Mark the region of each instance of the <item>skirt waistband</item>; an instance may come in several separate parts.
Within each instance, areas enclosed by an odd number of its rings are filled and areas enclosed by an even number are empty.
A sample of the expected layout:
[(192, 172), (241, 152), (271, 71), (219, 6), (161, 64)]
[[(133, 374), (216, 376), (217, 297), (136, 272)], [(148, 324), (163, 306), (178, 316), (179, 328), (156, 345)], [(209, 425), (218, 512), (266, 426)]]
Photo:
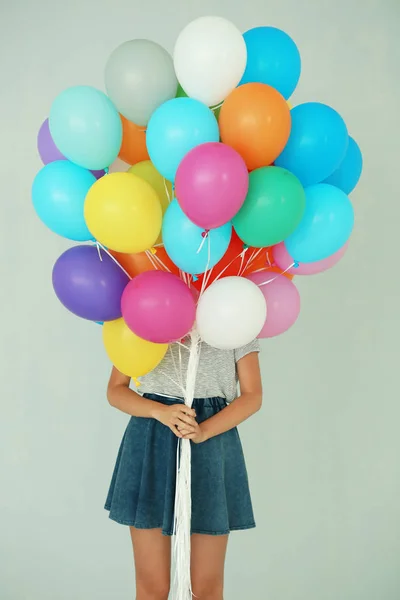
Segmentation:
[[(210, 398), (195, 398), (193, 401), (193, 406), (200, 404), (205, 407), (211, 407), (216, 409), (220, 409), (226, 406), (227, 402), (225, 398), (217, 397), (212, 397)], [(172, 398), (168, 396), (164, 396), (159, 394), (144, 393), (142, 397), (168, 405), (175, 404), (183, 404), (184, 402), (183, 398)]]

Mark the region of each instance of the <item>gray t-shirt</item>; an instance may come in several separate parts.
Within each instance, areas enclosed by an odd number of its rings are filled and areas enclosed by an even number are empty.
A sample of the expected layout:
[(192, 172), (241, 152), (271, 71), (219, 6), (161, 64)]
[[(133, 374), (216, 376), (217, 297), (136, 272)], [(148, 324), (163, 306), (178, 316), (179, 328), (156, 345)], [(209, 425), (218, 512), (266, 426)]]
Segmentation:
[[(200, 357), (196, 379), (195, 398), (223, 397), (230, 403), (237, 397), (238, 378), (236, 364), (240, 359), (252, 352), (260, 352), (259, 340), (255, 340), (245, 346), (235, 350), (219, 350), (204, 343), (201, 343)], [(141, 393), (152, 393), (179, 398), (183, 398), (183, 389), (185, 385), (189, 354), (189, 342), (185, 341), (185, 344), (171, 344), (164, 358), (156, 368), (139, 380), (141, 384), (138, 390)]]

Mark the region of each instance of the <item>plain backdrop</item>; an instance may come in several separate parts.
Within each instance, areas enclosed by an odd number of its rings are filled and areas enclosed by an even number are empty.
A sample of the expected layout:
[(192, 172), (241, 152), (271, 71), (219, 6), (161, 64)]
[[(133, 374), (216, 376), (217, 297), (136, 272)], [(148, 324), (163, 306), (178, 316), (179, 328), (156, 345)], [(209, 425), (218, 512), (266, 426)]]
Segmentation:
[(254, 531), (231, 534), (226, 580), (226, 600), (397, 600), (400, 596), (400, 485), (399, 302), (399, 125), (400, 3), (396, 0), (294, 0), (234, 2), (227, 0), (182, 1), (138, 0), (15, 0), (1, 3), (0, 35), (1, 117), (0, 137), (1, 355), (0, 596), (2, 600), (126, 600), (134, 597), (134, 577), (128, 529), (109, 521), (103, 505), (119, 443), (128, 418), (109, 407), (104, 394), (110, 367), (102, 346), (100, 327), (72, 316), (59, 303), (51, 290), (51, 265), (69, 244), (45, 228), (33, 212), (30, 196), (31, 181), (41, 166), (36, 150), (36, 134), (55, 96), (67, 87), (83, 83), (103, 88), (103, 70), (109, 53), (124, 40), (141, 37), (154, 39), (171, 51), (178, 33), (189, 21), (201, 15), (216, 14), (231, 19), (242, 30), (265, 24), (284, 28), (296, 41), (302, 54), (303, 74), (292, 102), (315, 100), (329, 103), (341, 113), (364, 153), (364, 176), (352, 197), (357, 222), (347, 255), (335, 269), (320, 276), (296, 279), (303, 302), (299, 321), (289, 333), (263, 343), (262, 368), (265, 392), (264, 410), (241, 427), (258, 525)]

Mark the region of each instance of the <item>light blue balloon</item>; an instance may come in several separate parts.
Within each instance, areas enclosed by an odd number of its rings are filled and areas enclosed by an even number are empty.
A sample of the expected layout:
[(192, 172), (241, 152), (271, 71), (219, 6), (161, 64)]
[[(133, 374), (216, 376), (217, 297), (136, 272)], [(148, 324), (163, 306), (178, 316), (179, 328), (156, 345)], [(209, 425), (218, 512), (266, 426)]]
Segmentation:
[(291, 96), (296, 87), (300, 77), (301, 69), (301, 59), (299, 51), (295, 43), (290, 36), (283, 31), (273, 27), (257, 27), (246, 32), (243, 36), (247, 47), (247, 66), (240, 84), (257, 82), (269, 85), (276, 89), (287, 99)]
[(305, 103), (295, 107), (291, 111), (292, 123), (290, 137), (284, 150), (275, 161), (275, 165), (287, 169), (297, 176), (304, 186), (312, 185), (323, 181), (337, 169), (345, 156), (348, 144), (348, 134), (346, 126), (341, 116), (333, 109), (325, 104), (317, 103)]
[(50, 111), (49, 122), (50, 132), (56, 146), (67, 159), (87, 169), (99, 170), (110, 166), (118, 156), (122, 141), (122, 123), (118, 112), (110, 100), (103, 92), (88, 86), (76, 86), (63, 91), (54, 101)]
[(164, 216), (162, 234), (165, 250), (173, 262), (182, 270), (193, 275), (201, 274), (216, 265), (226, 252), (230, 242), (233, 227), (228, 223), (218, 228), (210, 230), (206, 240), (204, 230), (193, 223), (189, 219), (183, 212), (175, 198), (170, 204)]
[(339, 188), (347, 194), (350, 194), (356, 186), (361, 176), (363, 163), (362, 154), (358, 145), (352, 137), (349, 137), (349, 142), (346, 154), (338, 169), (331, 174), (324, 182), (335, 186)]
[(32, 199), (34, 207), (39, 217), (50, 230), (62, 236), (75, 241), (88, 241), (94, 239), (86, 225), (84, 217), (84, 205), (86, 194), (96, 181), (95, 176), (89, 171), (68, 161), (63, 160), (49, 163), (40, 170), (34, 180), (32, 188)]
[(212, 110), (197, 100), (190, 98), (175, 98), (164, 103), (153, 113), (147, 128), (146, 139), (147, 147), (151, 160), (158, 171), (169, 181), (174, 181), (179, 164), (188, 152), (199, 145), (209, 142), (219, 142), (219, 129), (217, 121)]
[(306, 208), (303, 218), (296, 230), (285, 241), (286, 248), (293, 260), (299, 263), (306, 263), (315, 262), (327, 258), (339, 250), (348, 241), (354, 225), (354, 213), (352, 205), (346, 194), (341, 190), (328, 184), (323, 183), (311, 186), (305, 189), (306, 197)]

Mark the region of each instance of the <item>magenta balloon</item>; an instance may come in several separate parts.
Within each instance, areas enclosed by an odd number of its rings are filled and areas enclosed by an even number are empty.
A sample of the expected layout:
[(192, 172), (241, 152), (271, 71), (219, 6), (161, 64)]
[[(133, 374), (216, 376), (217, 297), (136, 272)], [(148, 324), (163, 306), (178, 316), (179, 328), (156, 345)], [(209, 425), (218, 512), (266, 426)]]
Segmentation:
[(320, 273), (329, 269), (339, 262), (346, 252), (348, 247), (349, 241), (339, 250), (328, 258), (312, 263), (299, 263), (297, 267), (292, 267), (287, 271), (286, 271), (294, 262), (293, 258), (289, 255), (284, 242), (274, 246), (272, 251), (274, 262), (279, 268), (293, 275), (312, 275)]
[(242, 206), (247, 195), (249, 183), (249, 177), (246, 165), (241, 156), (232, 147), (216, 142), (201, 144), (189, 152), (182, 161), (177, 172), (175, 184), (175, 193), (182, 210), (193, 223), (205, 229), (212, 229), (222, 226), (231, 220)]
[(283, 275), (278, 274), (271, 272), (266, 271), (249, 274), (246, 278), (257, 284), (262, 292), (265, 298), (267, 306), (267, 316), (265, 324), (258, 337), (261, 338), (270, 338), (281, 334), (288, 330), (295, 322), (299, 316), (300, 308), (300, 296), (296, 287), (292, 281)]
[[(54, 142), (49, 129), (49, 122), (47, 118), (40, 128), (37, 139), (37, 146), (40, 157), (44, 165), (61, 160), (67, 160), (65, 156), (59, 151)], [(96, 170), (91, 172), (98, 179), (105, 174), (105, 170)]]
[(170, 343), (181, 339), (189, 333), (193, 326), (195, 319), (196, 309), (194, 297), (188, 286), (174, 274), (161, 271), (147, 271), (136, 276), (125, 289), (121, 300), (122, 315), (127, 325), (135, 334), (144, 339), (156, 343)]

